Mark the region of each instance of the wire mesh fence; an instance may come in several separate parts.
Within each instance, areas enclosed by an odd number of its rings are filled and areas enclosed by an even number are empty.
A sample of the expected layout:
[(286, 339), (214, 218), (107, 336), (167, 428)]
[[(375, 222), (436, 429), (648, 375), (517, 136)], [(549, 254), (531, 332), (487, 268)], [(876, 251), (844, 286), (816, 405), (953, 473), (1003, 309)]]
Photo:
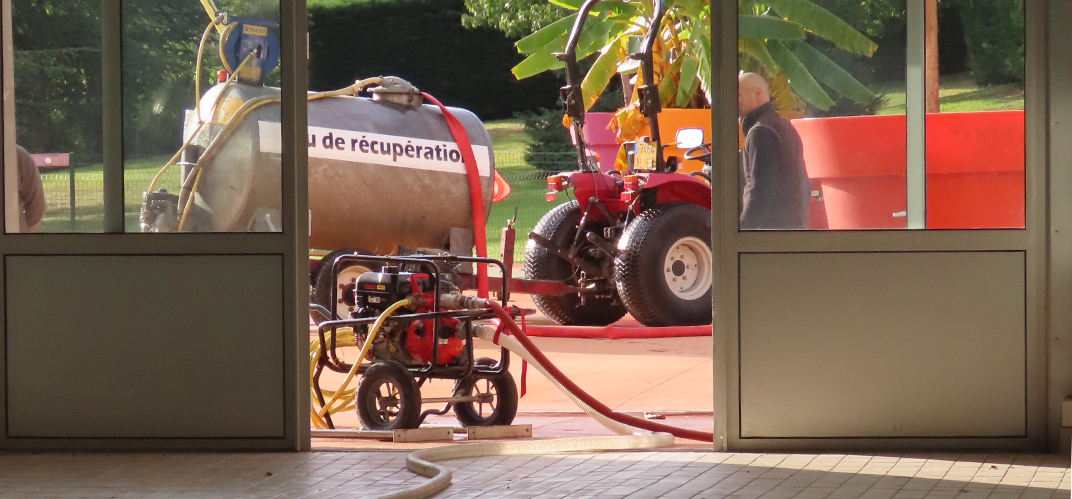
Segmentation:
[[(487, 224), (488, 255), (499, 257), (501, 230), (517, 209), (515, 261), (520, 261), (528, 234), (543, 215), (553, 206), (564, 199), (561, 193), (557, 202), (548, 202), (545, 197), (547, 190), (546, 177), (557, 172), (571, 170), (574, 166), (575, 156), (570, 153), (550, 153), (526, 157), (521, 153), (495, 154), (496, 168), (510, 186), (511, 192), (507, 198), (493, 205)], [(98, 232), (103, 230), (103, 175), (98, 162), (91, 165), (75, 165), (75, 168), (56, 171), (43, 171), (41, 176), (46, 200), (46, 214), (39, 227), (39, 232)], [(143, 194), (158, 171), (154, 169), (127, 170), (124, 175), (124, 195), (127, 231), (138, 231), (138, 216)], [(176, 171), (161, 178), (156, 187), (178, 193), (179, 181)]]

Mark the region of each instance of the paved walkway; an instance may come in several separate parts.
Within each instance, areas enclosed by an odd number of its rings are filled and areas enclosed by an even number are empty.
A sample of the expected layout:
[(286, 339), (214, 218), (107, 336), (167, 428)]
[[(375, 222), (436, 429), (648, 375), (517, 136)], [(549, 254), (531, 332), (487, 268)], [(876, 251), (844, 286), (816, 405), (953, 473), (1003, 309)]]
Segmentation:
[[(452, 461), (448, 465), (454, 472), (453, 485), (438, 497), (465, 498), (653, 498), (902, 499), (1045, 499), (1069, 497), (1069, 456), (936, 454), (903, 456), (708, 453), (691, 451), (652, 452), (498, 457)], [(404, 470), (405, 452), (317, 452), (309, 453), (243, 454), (86, 454), (0, 455), (0, 498), (304, 498), (371, 498), (426, 480)]]

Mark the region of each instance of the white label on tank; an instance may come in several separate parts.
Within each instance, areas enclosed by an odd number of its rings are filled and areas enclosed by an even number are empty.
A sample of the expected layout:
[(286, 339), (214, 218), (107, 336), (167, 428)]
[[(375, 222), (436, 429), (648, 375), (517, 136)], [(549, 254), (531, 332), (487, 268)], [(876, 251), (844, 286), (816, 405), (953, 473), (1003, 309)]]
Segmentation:
[[(326, 159), (465, 174), (465, 167), (456, 143), (441, 141), (309, 126), (308, 131), (308, 157)], [(264, 153), (281, 153), (281, 124), (276, 122), (259, 121), (259, 133), (260, 151)], [(487, 146), (473, 144), (472, 147), (480, 176), (489, 176), (491, 163), (490, 151)]]

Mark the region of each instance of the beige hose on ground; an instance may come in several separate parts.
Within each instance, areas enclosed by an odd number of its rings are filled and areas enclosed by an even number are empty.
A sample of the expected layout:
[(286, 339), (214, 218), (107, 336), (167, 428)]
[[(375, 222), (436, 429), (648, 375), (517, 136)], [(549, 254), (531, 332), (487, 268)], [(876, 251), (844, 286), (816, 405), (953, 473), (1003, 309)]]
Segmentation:
[[(667, 433), (648, 433), (609, 419), (582, 401), (551, 376), (543, 365), (538, 361), (513, 337), (503, 334), (497, 339), (498, 344), (529, 362), (565, 394), (586, 413), (620, 436), (571, 438), (518, 442), (464, 444), (447, 446), (416, 451), (407, 456), (407, 468), (415, 473), (432, 479), (416, 487), (380, 497), (379, 499), (421, 499), (430, 497), (448, 487), (451, 482), (452, 472), (444, 466), (436, 463), (448, 460), (476, 457), (574, 452), (597, 452), (619, 450), (646, 450), (673, 446), (675, 437)], [(475, 326), (473, 332), (474, 336), (489, 341), (494, 341), (495, 326)]]

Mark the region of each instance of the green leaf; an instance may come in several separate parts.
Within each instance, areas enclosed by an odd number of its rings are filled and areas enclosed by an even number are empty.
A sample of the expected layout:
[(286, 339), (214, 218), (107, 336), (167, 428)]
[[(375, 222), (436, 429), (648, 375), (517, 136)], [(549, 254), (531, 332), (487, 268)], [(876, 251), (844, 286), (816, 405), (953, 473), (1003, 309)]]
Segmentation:
[(539, 30), (534, 33), (519, 40), (515, 44), (519, 54), (525, 54), (532, 53), (543, 48), (560, 37), (564, 46), (565, 37), (572, 27), (573, 21), (576, 17), (576, 14), (571, 14)]
[(808, 71), (786, 46), (781, 41), (771, 40), (766, 44), (773, 59), (777, 63), (788, 80), (793, 91), (805, 101), (822, 110), (829, 110), (833, 102)]
[(738, 30), (739, 36), (748, 36), (763, 39), (790, 40), (797, 40), (805, 38), (805, 30), (801, 25), (783, 20), (772, 16), (750, 16), (742, 15), (738, 17)]
[(877, 45), (832, 13), (808, 0), (766, 0), (779, 16), (791, 22), (798, 23), (806, 30), (833, 43), (838, 48), (870, 57), (877, 48)]
[(772, 58), (766, 44), (763, 40), (754, 37), (740, 36), (738, 39), (738, 50), (758, 60), (768, 72), (773, 74), (778, 70), (778, 66)]
[[(597, 2), (592, 8), (590, 13), (608, 12), (615, 15), (627, 14), (631, 16), (636, 14), (637, 10), (636, 6), (630, 3), (611, 1)], [(549, 0), (549, 3), (569, 10), (578, 11), (584, 0)]]
[(621, 43), (612, 43), (597, 58), (581, 83), (581, 87), (584, 105), (586, 110), (592, 106), (616, 73), (617, 64), (622, 51)]
[(676, 100), (677, 107), (684, 107), (688, 104), (696, 90), (698, 83), (697, 76), (697, 72), (699, 68), (699, 61), (689, 55), (682, 56), (683, 61), (681, 65), (680, 76)]
[[(661, 79), (657, 85), (661, 106), (668, 107), (671, 102), (675, 101), (678, 90), (677, 84), (674, 78), (667, 76)], [(666, 75), (679, 74), (684, 58), (679, 57), (667, 68)]]
[(709, 4), (703, 0), (677, 0), (672, 2), (672, 6), (677, 6), (685, 15), (687, 17), (695, 19), (701, 16), (705, 7)]
[(582, 59), (595, 52), (601, 50), (607, 45), (611, 34), (611, 30), (616, 26), (615, 22), (604, 19), (592, 19), (587, 21), (579, 38), (577, 46), (577, 56), (578, 60)]
[(808, 70), (814, 78), (825, 84), (838, 93), (861, 104), (868, 104), (876, 97), (869, 89), (854, 78), (847, 72), (812, 46), (802, 41), (790, 41), (787, 45), (796, 57)]
[[(554, 48), (555, 43), (553, 42), (548, 44), (544, 47), (532, 53), (525, 59), (511, 70), (516, 79), (520, 80), (549, 70), (563, 68), (564, 64), (555, 58), (554, 53), (558, 51)], [(560, 45), (565, 43), (563, 40)]]
[(693, 55), (699, 62), (697, 73), (700, 87), (706, 98), (709, 105), (712, 101), (712, 80), (711, 65), (712, 59), (710, 37), (710, 30), (702, 28), (705, 24), (702, 20), (698, 19), (693, 21), (692, 33), (690, 35), (690, 45)]

